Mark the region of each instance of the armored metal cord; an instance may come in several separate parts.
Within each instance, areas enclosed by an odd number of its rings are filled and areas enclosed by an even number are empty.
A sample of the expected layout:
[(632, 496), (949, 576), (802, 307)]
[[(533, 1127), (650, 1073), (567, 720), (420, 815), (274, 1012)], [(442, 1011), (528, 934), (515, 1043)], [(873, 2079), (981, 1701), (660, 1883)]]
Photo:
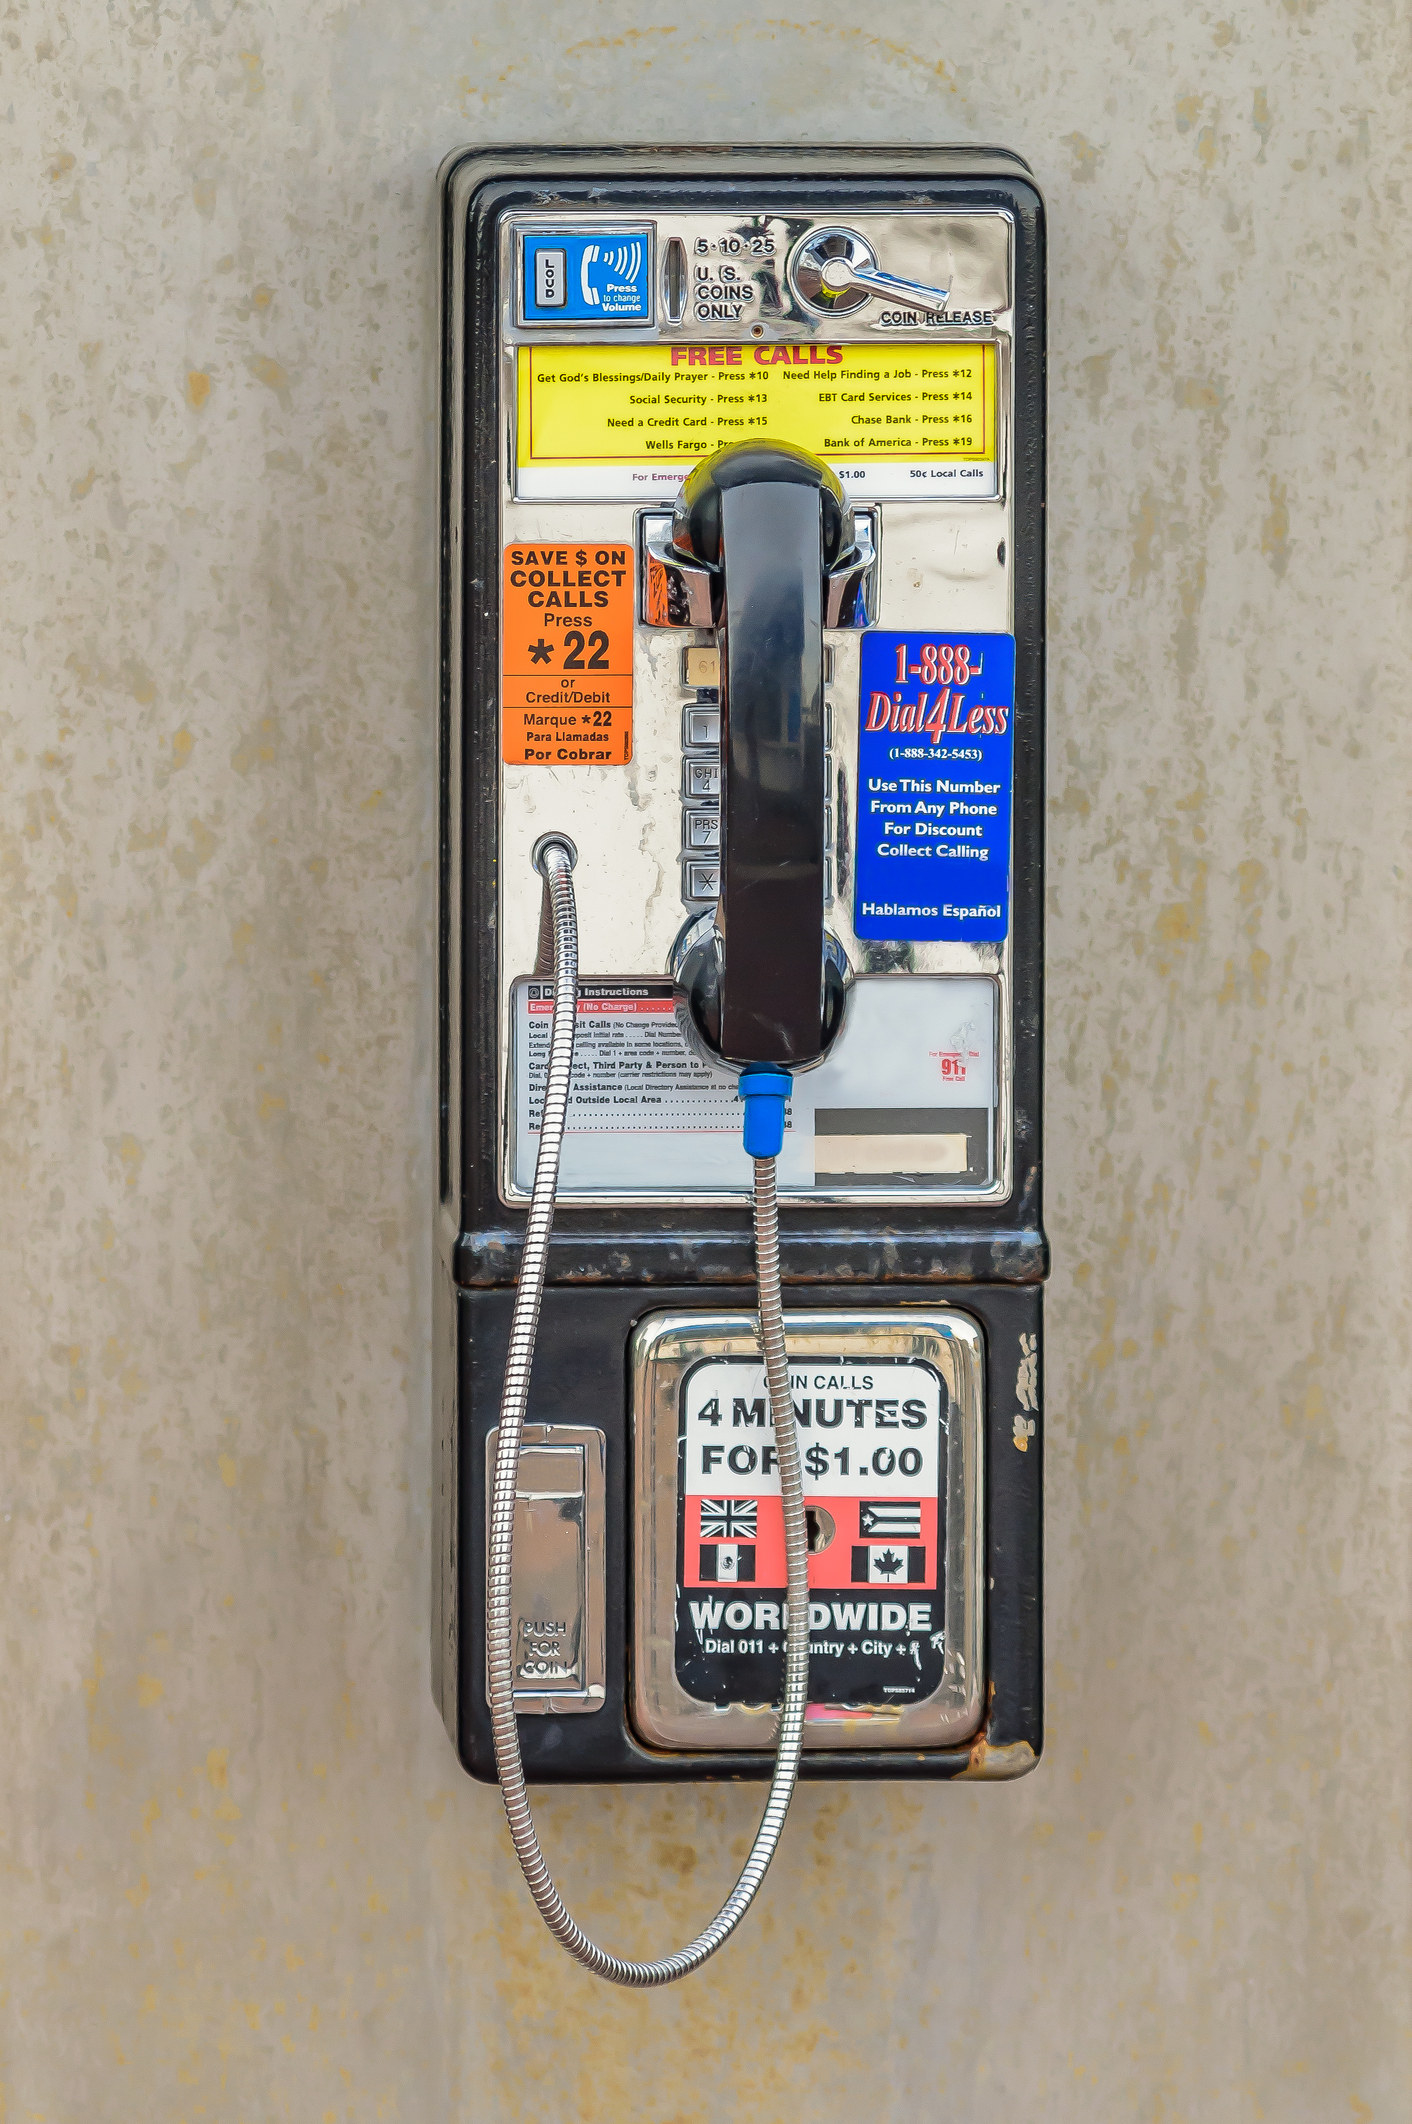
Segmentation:
[(536, 849), (553, 913), (554, 1001), (548, 1071), (538, 1155), (509, 1340), (494, 1471), (488, 1573), (487, 1664), (492, 1725), (500, 1786), (515, 1853), (540, 1914), (559, 1944), (594, 1973), (625, 1986), (645, 1988), (668, 1984), (694, 1971), (721, 1947), (747, 1911), (775, 1854), (797, 1778), (806, 1712), (809, 1644), (808, 1547), (800, 1451), (790, 1392), (781, 1300), (774, 1157), (754, 1159), (754, 1217), (760, 1329), (783, 1496), (788, 1597), (784, 1686), (774, 1768), (763, 1816), (739, 1880), (711, 1922), (689, 1945), (658, 1961), (633, 1961), (611, 1954), (587, 1937), (568, 1911), (550, 1875), (536, 1835), (526, 1789), (514, 1702), (511, 1589), (517, 1467), (550, 1237), (572, 1065), (576, 1010), (578, 947), (571, 850), (549, 838)]

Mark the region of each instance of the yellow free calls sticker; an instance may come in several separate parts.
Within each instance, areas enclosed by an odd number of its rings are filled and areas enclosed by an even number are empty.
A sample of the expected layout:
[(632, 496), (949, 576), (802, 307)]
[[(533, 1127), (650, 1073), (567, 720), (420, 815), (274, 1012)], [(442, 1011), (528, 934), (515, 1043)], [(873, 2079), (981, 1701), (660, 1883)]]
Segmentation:
[(766, 438), (800, 445), (834, 465), (849, 491), (862, 498), (926, 493), (982, 497), (996, 493), (996, 359), (992, 343), (846, 345), (743, 343), (634, 346), (554, 345), (517, 350), (517, 493), (524, 498), (617, 498), (675, 488), (691, 463), (730, 443)]

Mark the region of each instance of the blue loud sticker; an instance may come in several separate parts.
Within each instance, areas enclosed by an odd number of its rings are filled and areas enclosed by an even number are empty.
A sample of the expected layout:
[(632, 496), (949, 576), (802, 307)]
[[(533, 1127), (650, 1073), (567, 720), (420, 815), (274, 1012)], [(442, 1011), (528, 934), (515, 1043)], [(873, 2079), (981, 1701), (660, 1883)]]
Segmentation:
[(538, 231), (522, 235), (522, 318), (525, 323), (597, 322), (602, 323), (650, 323), (652, 319), (652, 231), (648, 226), (618, 229)]
[(1008, 933), (1014, 702), (1014, 638), (1007, 634), (960, 634), (931, 629), (903, 632), (869, 631), (862, 637), (854, 924), (859, 939), (883, 941), (1002, 941)]

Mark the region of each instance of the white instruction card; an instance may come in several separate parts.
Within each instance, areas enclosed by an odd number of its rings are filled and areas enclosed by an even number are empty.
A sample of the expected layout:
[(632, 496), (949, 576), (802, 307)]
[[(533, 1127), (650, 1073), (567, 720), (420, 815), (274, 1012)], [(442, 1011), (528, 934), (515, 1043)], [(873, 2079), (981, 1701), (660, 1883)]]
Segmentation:
[[(873, 1193), (983, 1193), (995, 1185), (997, 983), (989, 976), (938, 975), (907, 978), (860, 977), (849, 991), (844, 1027), (825, 1063), (795, 1076), (777, 1174), (780, 1191), (791, 1195)], [(579, 987), (573, 1069), (558, 1198), (618, 1196), (639, 1200), (695, 1194), (749, 1193), (753, 1171), (741, 1143), (742, 1112), (734, 1072), (705, 1063), (688, 1044), (677, 1021), (675, 992), (669, 980), (586, 980)], [(553, 1007), (553, 982), (525, 977), (513, 983), (507, 1178), (513, 1199), (529, 1195), (539, 1146)]]

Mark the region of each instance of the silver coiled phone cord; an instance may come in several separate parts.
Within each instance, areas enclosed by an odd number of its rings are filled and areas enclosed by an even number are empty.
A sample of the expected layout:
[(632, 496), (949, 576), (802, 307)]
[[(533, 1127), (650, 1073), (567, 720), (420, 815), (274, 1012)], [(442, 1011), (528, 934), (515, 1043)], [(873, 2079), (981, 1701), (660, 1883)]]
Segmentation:
[(578, 946), (571, 848), (548, 836), (535, 849), (552, 910), (554, 993), (550, 1054), (539, 1148), (512, 1321), (500, 1412), (489, 1543), (487, 1655), (491, 1715), (500, 1787), (516, 1855), (539, 1912), (561, 1946), (594, 1973), (628, 1987), (667, 1985), (697, 1969), (725, 1942), (752, 1903), (778, 1845), (797, 1777), (805, 1723), (809, 1646), (808, 1545), (800, 1450), (790, 1391), (780, 1289), (778, 1225), (774, 1158), (754, 1159), (754, 1210), (760, 1329), (783, 1494), (788, 1596), (783, 1702), (771, 1785), (759, 1828), (739, 1879), (712, 1921), (690, 1944), (661, 1960), (640, 1962), (614, 1956), (587, 1937), (566, 1908), (541, 1853), (527, 1796), (514, 1703), (511, 1631), (511, 1584), (516, 1476), (553, 1214), (572, 1063), (576, 1011)]

